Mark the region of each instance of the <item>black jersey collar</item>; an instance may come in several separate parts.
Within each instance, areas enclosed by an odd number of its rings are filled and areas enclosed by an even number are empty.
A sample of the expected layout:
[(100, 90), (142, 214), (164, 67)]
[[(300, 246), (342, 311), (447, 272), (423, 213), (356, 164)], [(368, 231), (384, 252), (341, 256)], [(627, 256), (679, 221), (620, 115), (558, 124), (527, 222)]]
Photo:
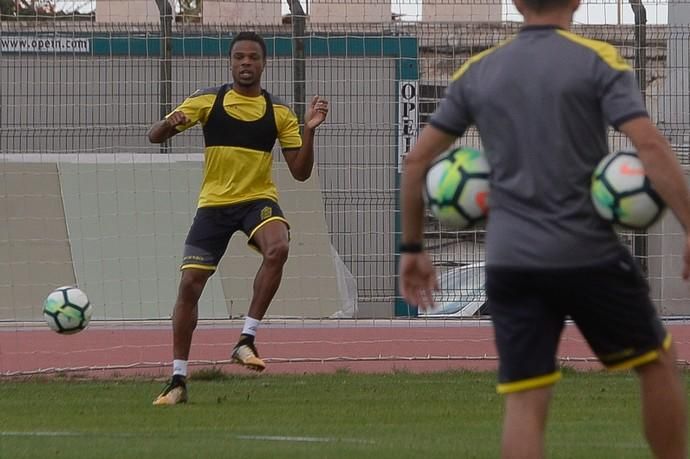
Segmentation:
[(557, 25), (545, 24), (543, 24), (538, 25), (526, 25), (521, 27), (520, 31), (545, 30), (556, 29), (563, 30), (563, 28)]

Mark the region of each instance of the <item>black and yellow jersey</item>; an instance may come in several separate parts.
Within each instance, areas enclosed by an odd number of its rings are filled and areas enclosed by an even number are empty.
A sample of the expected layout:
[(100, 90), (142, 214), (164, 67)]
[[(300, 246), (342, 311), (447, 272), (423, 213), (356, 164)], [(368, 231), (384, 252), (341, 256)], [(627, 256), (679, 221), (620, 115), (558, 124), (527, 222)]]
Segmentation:
[(205, 148), (204, 173), (197, 207), (205, 207), (234, 204), (247, 201), (266, 198), (277, 201), (278, 193), (272, 178), (272, 148), (277, 138), (283, 149), (299, 149), (302, 143), (297, 118), (288, 106), (277, 98), (264, 91), (258, 97), (246, 97), (233, 90), (231, 84), (198, 90), (174, 110), (183, 112), (190, 122), (176, 128), (181, 132), (201, 122), (204, 130)]

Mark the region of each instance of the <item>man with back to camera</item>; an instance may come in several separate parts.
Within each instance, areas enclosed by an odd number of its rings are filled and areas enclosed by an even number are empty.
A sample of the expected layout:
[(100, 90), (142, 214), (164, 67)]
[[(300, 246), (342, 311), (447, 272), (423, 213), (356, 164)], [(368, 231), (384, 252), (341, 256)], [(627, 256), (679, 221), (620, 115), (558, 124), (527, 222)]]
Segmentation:
[(406, 301), (425, 310), (433, 305), (432, 293), (438, 286), (430, 258), (423, 250), (423, 181), (427, 166), (473, 124), (477, 126), (491, 169), (489, 207), (486, 242), (486, 287), (499, 357), (498, 392), (506, 395), (501, 449), (503, 458), (544, 458), (544, 433), (553, 384), (561, 378), (555, 355), (567, 315), (573, 320), (602, 364), (611, 369), (634, 369), (640, 381), (645, 436), (656, 458), (687, 458), (687, 400), (676, 366), (676, 353), (670, 334), (665, 330), (650, 299), (649, 288), (634, 260), (619, 240), (612, 226), (597, 215), (590, 198), (590, 176), (598, 163), (608, 152), (607, 126), (613, 126), (628, 137), (637, 150), (652, 184), (675, 214), (685, 231), (682, 277), (687, 280), (690, 274), (690, 195), (685, 179), (668, 142), (650, 121), (631, 68), (611, 45), (572, 34), (568, 29), (581, 0), (513, 0), (524, 17), (524, 26), (515, 37), (471, 58), (456, 72), (443, 100), (406, 159), (401, 192), (403, 223), (400, 266), (400, 290)]
[(289, 248), (289, 226), (278, 203), (278, 193), (272, 178), (272, 148), (277, 138), (280, 142), (284, 158), (293, 177), (299, 181), (306, 181), (311, 175), (314, 159), (314, 138), (316, 128), (324, 122), (328, 112), (328, 101), (317, 96), (313, 98), (305, 116), (304, 132), (300, 137), (298, 120), (288, 106), (261, 88), (261, 77), (266, 64), (266, 46), (262, 37), (253, 32), (241, 32), (232, 39), (229, 50), (233, 83), (196, 91), (171, 113), (150, 128), (148, 138), (153, 143), (160, 143), (198, 123), (202, 123), (205, 145), (204, 171), (197, 211), (185, 242), (181, 278), (173, 315), (173, 376), (153, 405), (171, 405), (187, 402), (186, 375), (192, 336), (198, 319), (198, 301), (209, 278), (215, 271), (234, 231), (241, 230), (248, 236), (248, 244), (262, 254), (263, 260), (254, 280), (252, 298), (239, 340), (231, 355), (232, 361), (259, 372), (265, 369), (254, 342), (257, 329), (280, 283)]

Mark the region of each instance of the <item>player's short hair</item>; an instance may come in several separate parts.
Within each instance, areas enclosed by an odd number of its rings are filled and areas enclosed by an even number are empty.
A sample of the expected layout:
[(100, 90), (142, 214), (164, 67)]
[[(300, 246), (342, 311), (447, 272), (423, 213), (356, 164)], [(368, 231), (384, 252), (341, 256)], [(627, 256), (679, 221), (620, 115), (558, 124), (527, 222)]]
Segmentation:
[(567, 6), (570, 2), (570, 0), (522, 0), (526, 7), (533, 11), (538, 12), (543, 12), (561, 8)]
[(260, 35), (255, 32), (251, 31), (245, 31), (237, 34), (232, 40), (229, 47), (229, 55), (232, 56), (232, 51), (235, 44), (240, 41), (251, 41), (255, 42), (259, 44), (262, 50), (263, 54), (263, 58), (266, 59), (267, 55), (267, 50), (266, 45), (264, 39)]

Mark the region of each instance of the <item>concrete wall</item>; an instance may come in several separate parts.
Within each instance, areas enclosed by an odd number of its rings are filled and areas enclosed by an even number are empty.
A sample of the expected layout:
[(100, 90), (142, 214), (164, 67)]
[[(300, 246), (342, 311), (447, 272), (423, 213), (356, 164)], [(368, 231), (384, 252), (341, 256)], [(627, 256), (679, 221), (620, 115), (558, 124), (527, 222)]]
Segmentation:
[(665, 315), (681, 315), (686, 316), (690, 315), (690, 302), (687, 284), (681, 277), (683, 266), (682, 252), (685, 242), (684, 234), (680, 225), (671, 212), (667, 211), (663, 219), (658, 223), (649, 229), (649, 248), (648, 271), (651, 297), (660, 312)]
[(666, 64), (666, 78), (660, 102), (660, 114), (659, 125), (674, 145), (690, 145), (690, 44), (687, 39), (687, 33), (684, 29), (690, 22), (690, 4), (679, 2), (669, 2), (668, 13), (669, 27), (675, 27), (675, 33), (668, 34), (668, 44)]
[[(201, 181), (202, 163), (185, 161), (161, 163), (0, 163), (4, 186), (0, 198), (0, 274), (0, 320), (40, 320), (42, 301), (53, 288), (63, 285), (77, 285), (87, 293), (94, 307), (94, 317), (98, 319), (156, 319), (169, 317), (176, 295), (183, 244), (194, 214), (197, 190)], [(268, 313), (272, 317), (328, 317), (341, 309), (341, 299), (337, 285), (336, 270), (325, 220), (318, 177), (295, 186), (286, 167), (278, 167), (275, 176), (279, 188), (291, 188), (282, 193), (281, 205), (291, 225), (291, 256), (284, 273), (283, 282)], [(246, 246), (246, 237), (239, 233), (231, 240), (230, 247), (218, 271), (211, 279), (200, 302), (200, 318), (215, 319), (241, 316), (248, 310), (254, 276), (261, 262), (260, 257)]]
[(203, 5), (203, 17), (202, 22), (209, 25), (213, 24), (270, 25), (281, 24), (282, 20), (281, 4), (281, 0), (263, 0), (254, 2), (240, 1), (241, 2), (204, 0)]
[(351, 2), (339, 0), (310, 0), (309, 5), (309, 15), (311, 23), (348, 23), (352, 24), (371, 23), (383, 23), (392, 21), (391, 5), (391, 0), (377, 0), (357, 1)]
[(155, 0), (100, 0), (96, 1), (95, 18), (96, 22), (101, 23), (160, 23), (160, 14), (157, 6)]
[(422, 8), (422, 21), (429, 22), (497, 22), (501, 20), (502, 14), (502, 3), (496, 0), (479, 2), (472, 1), (449, 2), (446, 0), (424, 0)]
[[(112, 314), (130, 313), (164, 315), (170, 312), (177, 276), (176, 265), (194, 207), (203, 141), (198, 127), (172, 139), (168, 157), (161, 154), (161, 147), (147, 143), (145, 132), (158, 117), (158, 59), (141, 57), (106, 58), (81, 56), (14, 55), (0, 64), (0, 128), (0, 163), (60, 163), (62, 176), (69, 176), (63, 191), (69, 195), (65, 211), (78, 244), (72, 246), (76, 271), (107, 298), (122, 298), (122, 306)], [(394, 245), (396, 178), (396, 60), (392, 58), (312, 58), (307, 66), (306, 93), (327, 96), (331, 102), (330, 118), (317, 134), (316, 181), (320, 191), (300, 195), (300, 184), (280, 178), (286, 166), (278, 152), (274, 157), (284, 199), (297, 192), (296, 209), (308, 202), (314, 207), (299, 220), (324, 219), (326, 227), (293, 230), (293, 239), (298, 243), (300, 235), (319, 234), (328, 238), (357, 281), (361, 316), (390, 317), (395, 289)], [(173, 60), (173, 106), (199, 87), (214, 86), (229, 79), (228, 58), (184, 57)], [(214, 286), (209, 292), (208, 314), (228, 314), (224, 299), (233, 298), (232, 313), (244, 309), (248, 295), (228, 296), (226, 292), (236, 292), (235, 283), (248, 283), (248, 276), (228, 274), (227, 285)], [(292, 61), (285, 59), (271, 59), (264, 75), (264, 86), (292, 104)], [(125, 221), (114, 213), (112, 199), (129, 203), (135, 192), (142, 202), (175, 197), (174, 204), (167, 200), (160, 216), (153, 210), (130, 209)], [(136, 260), (139, 279), (128, 278), (133, 246), (156, 251)], [(304, 292), (304, 315), (315, 314), (314, 298), (333, 298), (333, 293)], [(319, 264), (332, 255), (323, 248), (321, 261), (309, 258), (309, 246), (292, 245), (293, 255), (303, 249), (303, 264)], [(153, 182), (181, 184), (172, 195), (150, 190)], [(28, 303), (35, 305), (60, 279), (43, 284)], [(289, 315), (295, 304), (277, 299), (273, 314)], [(257, 268), (255, 255), (242, 248), (248, 258), (240, 263)], [(175, 218), (174, 233), (155, 218)], [(180, 169), (183, 160), (195, 161), (192, 170)], [(321, 304), (321, 314), (331, 314), (335, 308)], [(0, 235), (0, 242), (11, 245), (17, 241)], [(133, 227), (144, 232), (130, 242)], [(0, 262), (0, 268), (9, 269), (9, 261)], [(117, 226), (102, 223), (117, 218)], [(0, 202), (9, 198), (0, 191)], [(82, 205), (91, 209), (84, 215)]]
[[(358, 24), (375, 23), (388, 23), (392, 21), (391, 0), (371, 0), (350, 2), (342, 0), (310, 0), (302, 3), (303, 8), (308, 8), (309, 19), (313, 24), (340, 23)], [(245, 1), (203, 0), (202, 24), (273, 25), (281, 24), (282, 19), (281, 0)], [(422, 20), (432, 22), (495, 22), (501, 20), (502, 6), (500, 2), (477, 2), (473, 1), (451, 2), (447, 0), (425, 0), (416, 6), (422, 11)], [(159, 12), (154, 0), (97, 0), (96, 5), (96, 23), (159, 23)], [(413, 5), (408, 2), (402, 2), (408, 6)]]
[[(242, 1), (236, 2), (222, 0), (218, 1), (204, 0), (202, 10), (202, 24), (229, 24), (252, 25), (259, 24), (263, 25), (280, 24), (282, 20), (281, 5), (280, 0)], [(97, 23), (133, 23), (138, 24), (145, 23), (158, 24), (160, 20), (160, 14), (155, 0), (97, 0), (95, 15)]]
[[(690, 46), (687, 39), (687, 24), (690, 24), (690, 4), (675, 1), (668, 4), (668, 19), (669, 29), (666, 54), (665, 78), (659, 89), (658, 107), (655, 119), (657, 124), (679, 153), (687, 153), (690, 142)], [(685, 241), (682, 229), (672, 213), (668, 211), (664, 219), (649, 230), (650, 266), (649, 270), (652, 295), (663, 314), (671, 314), (690, 315), (690, 303), (687, 285), (680, 277), (683, 265), (682, 252)], [(690, 167), (686, 166), (686, 176), (690, 174)]]
[(65, 218), (63, 211), (61, 191), (56, 165), (49, 163), (21, 164), (0, 161), (0, 320), (29, 320), (41, 317), (41, 306), (46, 296), (55, 287), (75, 284), (75, 276)]
[[(687, 284), (681, 277), (683, 266), (683, 250), (685, 242), (684, 231), (671, 211), (667, 210), (659, 221), (647, 230), (647, 246), (648, 254), (647, 263), (648, 279), (650, 287), (650, 295), (661, 314), (666, 315), (681, 315), (686, 316), (690, 315), (690, 301)], [(686, 180), (690, 186), (690, 167), (685, 167)], [(635, 240), (628, 237), (628, 241)]]

